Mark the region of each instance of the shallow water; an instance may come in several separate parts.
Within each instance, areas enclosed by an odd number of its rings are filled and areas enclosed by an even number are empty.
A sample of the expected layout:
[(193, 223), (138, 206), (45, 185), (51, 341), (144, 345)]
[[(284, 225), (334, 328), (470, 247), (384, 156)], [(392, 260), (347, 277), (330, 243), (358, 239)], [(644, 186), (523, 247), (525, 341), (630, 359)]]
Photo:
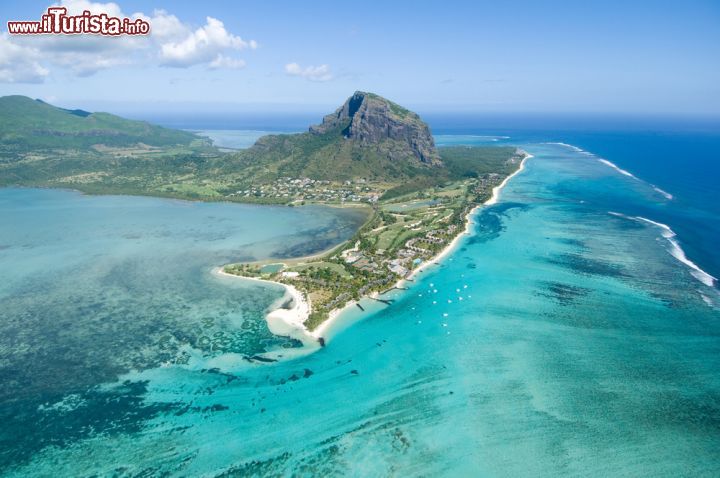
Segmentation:
[[(425, 270), (407, 292), (392, 292), (393, 304), (366, 314), (336, 334), (329, 346), (312, 355), (272, 365), (252, 366), (232, 353), (211, 354), (177, 365), (127, 373), (118, 381), (42, 405), (36, 432), (63, 435), (51, 427), (71, 423), (66, 439), (24, 455), (27, 463), (8, 470), (8, 474), (100, 475), (129, 474), (208, 476), (282, 475), (359, 476), (717, 476), (720, 472), (720, 319), (718, 291), (694, 277), (692, 269), (677, 260), (661, 228), (634, 218), (656, 219), (652, 212), (666, 209), (669, 201), (647, 184), (617, 173), (587, 154), (562, 145), (530, 144), (523, 146), (535, 156), (504, 190), (498, 204), (477, 211), (471, 233), (440, 266)], [(190, 285), (201, 277), (228, 301), (247, 286), (233, 279), (212, 279), (198, 262), (196, 278), (184, 276)], [(258, 315), (275, 297), (260, 286), (252, 290)], [(199, 237), (187, 253), (200, 246), (206, 242)], [(149, 318), (163, 311), (149, 310)]]
[(236, 149), (243, 149), (248, 148), (254, 144), (260, 137), (270, 134), (277, 134), (278, 132), (258, 130), (200, 130), (196, 132), (202, 136), (210, 138), (216, 146), (223, 148)]
[[(0, 370), (0, 417), (7, 426), (0, 433), (0, 466), (22, 459), (50, 443), (63, 444), (89, 434), (135, 426), (135, 422), (105, 413), (108, 401), (127, 399), (127, 393), (98, 395), (91, 387), (116, 380), (119, 374), (175, 362), (192, 363), (191, 357), (236, 352), (246, 356), (280, 347), (297, 347), (299, 343), (271, 335), (263, 318), (268, 306), (282, 297), (284, 290), (240, 281), (223, 281), (211, 274), (211, 269), (233, 261), (292, 257), (319, 252), (351, 236), (367, 215), (363, 210), (315, 207), (297, 208), (198, 203), (138, 197), (86, 196), (70, 191), (27, 189), (0, 189)], [(39, 413), (38, 406), (89, 401), (90, 408), (67, 414)], [(122, 413), (143, 415), (136, 402), (121, 405)]]

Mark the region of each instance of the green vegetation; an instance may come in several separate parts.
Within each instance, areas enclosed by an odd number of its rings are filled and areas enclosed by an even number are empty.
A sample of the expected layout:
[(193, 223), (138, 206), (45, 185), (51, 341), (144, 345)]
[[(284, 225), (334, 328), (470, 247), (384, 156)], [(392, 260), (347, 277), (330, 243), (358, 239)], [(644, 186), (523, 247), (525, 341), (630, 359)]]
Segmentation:
[(507, 146), (503, 147), (481, 147), (456, 146), (440, 148), (440, 152), (442, 160), (448, 171), (448, 176), (455, 179), (466, 178), (477, 178), (483, 175), (496, 173), (497, 174), (508, 174), (515, 170), (517, 165), (507, 161), (508, 157), (515, 153), (516, 148)]
[[(492, 189), (518, 168), (524, 153), (511, 148), (449, 148), (447, 157), (441, 149), (442, 158), (447, 158), (453, 169), (446, 177), (454, 177), (434, 186), (404, 193), (390, 198), (384, 197), (373, 204), (373, 214), (365, 224), (349, 241), (322, 257), (288, 264), (281, 270), (274, 273), (261, 274), (263, 278), (293, 285), (304, 293), (310, 300), (312, 311), (305, 325), (312, 330), (327, 319), (331, 311), (361, 297), (391, 289), (397, 281), (406, 277), (421, 263), (428, 262), (464, 230), (465, 217), (471, 208), (490, 197)], [(227, 272), (243, 275), (257, 276), (258, 265), (240, 264), (226, 267)]]
[(391, 199), (444, 184), (466, 178), (477, 178), (490, 173), (507, 174), (512, 167), (512, 163), (507, 163), (507, 158), (514, 153), (515, 147), (447, 147), (439, 148), (440, 157), (445, 167), (441, 170), (435, 171), (431, 174), (416, 174), (410, 179), (384, 192), (383, 199)]
[(194, 143), (199, 144), (203, 142), (199, 137), (187, 132), (155, 126), (145, 122), (128, 120), (106, 113), (90, 113), (80, 110), (68, 110), (52, 106), (39, 100), (35, 100), (22, 96), (0, 96), (0, 160), (6, 161), (15, 159), (31, 150), (35, 152), (46, 149), (91, 150), (96, 147), (134, 147), (141, 143), (147, 149), (180, 145), (189, 147)]
[(372, 99), (383, 101), (387, 103), (392, 113), (403, 119), (410, 115), (412, 115), (419, 119), (419, 118), (416, 114), (405, 108), (376, 94), (367, 92), (360, 92)]
[(286, 262), (282, 267), (263, 264), (237, 264), (224, 267), (227, 273), (270, 279), (295, 285), (307, 295), (313, 307), (307, 325), (311, 330), (324, 321), (332, 310), (372, 293), (384, 291), (411, 272), (419, 263), (429, 261), (462, 230), (468, 209), (488, 198), (493, 188), (519, 166), (523, 153), (511, 147), (466, 147), (436, 148), (429, 130), (417, 115), (372, 93), (356, 92), (342, 107), (304, 134), (265, 136), (247, 150), (224, 154), (201, 137), (107, 114), (63, 109), (21, 96), (0, 97), (0, 186), (18, 185), (73, 188), (96, 194), (136, 194), (206, 200), (224, 200), (269, 204), (365, 204), (373, 209), (369, 219), (353, 238), (321, 257)]
[[(268, 204), (336, 203), (355, 202), (374, 203), (380, 198), (391, 200), (468, 177), (478, 177), (488, 171), (502, 172), (501, 162), (512, 154), (512, 148), (440, 148), (441, 165), (431, 166), (420, 161), (401, 139), (382, 138), (373, 144), (349, 140), (343, 134), (352, 120), (350, 116), (318, 133), (266, 136), (250, 149), (232, 153), (224, 153), (211, 146), (207, 140), (187, 132), (171, 130), (106, 114), (62, 109), (22, 96), (0, 97), (0, 186), (14, 185), (74, 188), (92, 194), (121, 194), (148, 195), (196, 200), (224, 200)], [(417, 115), (374, 94), (363, 93), (375, 105), (387, 103), (391, 115), (408, 118), (409, 127), (421, 129)]]
[(420, 175), (429, 174), (428, 168), (410, 161), (392, 161), (388, 159), (393, 152), (402, 150), (402, 144), (397, 141), (388, 139), (376, 147), (368, 148), (359, 143), (342, 140), (341, 126), (322, 134), (305, 133), (290, 135), (272, 135), (262, 138), (250, 149), (236, 153), (232, 159), (224, 167), (224, 171), (235, 171), (241, 168), (249, 172), (248, 177), (268, 182), (280, 177), (305, 178), (341, 181), (363, 178), (374, 181), (383, 180), (398, 180)]
[(291, 267), (291, 270), (301, 272), (306, 272), (311, 273), (316, 270), (321, 270), (326, 269), (335, 273), (343, 279), (351, 278), (352, 274), (349, 273), (344, 266), (335, 262), (328, 262), (320, 260), (317, 262), (302, 264)]
[(67, 110), (21, 96), (0, 97), (0, 186), (20, 185), (33, 186), (68, 187), (99, 194), (141, 194), (202, 199), (222, 199), (223, 195), (217, 189), (215, 180), (203, 173), (212, 159), (217, 161), (221, 154), (205, 139), (188, 132), (164, 128), (140, 121), (129, 120), (105, 113), (91, 113), (80, 110)]

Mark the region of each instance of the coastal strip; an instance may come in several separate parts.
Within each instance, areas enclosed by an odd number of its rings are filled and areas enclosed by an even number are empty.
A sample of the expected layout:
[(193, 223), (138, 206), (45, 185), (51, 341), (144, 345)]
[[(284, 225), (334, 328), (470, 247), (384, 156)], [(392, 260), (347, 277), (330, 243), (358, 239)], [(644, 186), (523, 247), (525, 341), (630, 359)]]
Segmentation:
[[(308, 329), (305, 323), (309, 317), (312, 309), (309, 298), (294, 286), (276, 281), (268, 280), (228, 273), (222, 267), (214, 269), (215, 273), (222, 276), (255, 281), (282, 286), (286, 288), (286, 297), (292, 297), (294, 306), (290, 309), (282, 308), (275, 309), (269, 312), (266, 317), (268, 327), (273, 334), (294, 338), (301, 341), (310, 351), (326, 344), (329, 339), (328, 335), (337, 325), (344, 313), (357, 305), (360, 301), (354, 300), (348, 301), (342, 306), (330, 311), (327, 319), (320, 324), (313, 330)], [(534, 156), (524, 151), (523, 157), (517, 169), (509, 175), (497, 186), (493, 187), (491, 197), (481, 204), (477, 205), (468, 211), (464, 218), (465, 226), (446, 246), (430, 259), (420, 264), (406, 276), (398, 280), (390, 289), (403, 287), (408, 280), (412, 281), (415, 276), (429, 267), (438, 263), (453, 251), (465, 235), (469, 235), (473, 224), (472, 217), (480, 207), (493, 205), (497, 203), (501, 192), (511, 179), (524, 170), (527, 161)], [(373, 292), (361, 298), (378, 299), (380, 292)]]
[[(526, 152), (517, 170), (508, 176), (497, 186), (493, 187), (491, 197), (483, 203), (475, 206), (469, 211), (465, 217), (465, 229), (449, 242), (441, 251), (428, 261), (426, 261), (413, 270), (407, 279), (412, 279), (419, 273), (443, 259), (453, 251), (464, 235), (469, 235), (473, 224), (472, 217), (479, 208), (496, 204), (498, 202), (501, 191), (507, 184), (509, 180), (524, 170), (526, 162), (534, 156)], [(398, 287), (403, 285), (406, 279), (402, 279), (394, 286)]]

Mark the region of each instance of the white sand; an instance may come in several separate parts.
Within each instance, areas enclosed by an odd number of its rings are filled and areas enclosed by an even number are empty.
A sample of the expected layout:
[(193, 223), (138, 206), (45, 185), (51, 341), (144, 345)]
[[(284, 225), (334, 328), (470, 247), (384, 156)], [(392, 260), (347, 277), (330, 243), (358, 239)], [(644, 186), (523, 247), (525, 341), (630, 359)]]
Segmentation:
[(484, 205), (491, 205), (497, 203), (501, 191), (506, 185), (510, 179), (524, 170), (525, 166), (527, 160), (533, 157), (530, 153), (525, 152), (525, 155), (518, 169), (510, 175), (505, 178), (500, 185), (496, 186), (493, 190), (492, 197), (485, 202)]
[(285, 303), (290, 296), (293, 300), (293, 307), (290, 309), (278, 308), (269, 312), (265, 318), (268, 324), (269, 330), (276, 335), (290, 337), (299, 340), (307, 347), (319, 347), (318, 339), (322, 336), (316, 331), (312, 332), (307, 329), (304, 324), (310, 314), (311, 306), (303, 293), (293, 286), (273, 281), (226, 273), (222, 268), (216, 268), (213, 272), (219, 275), (238, 279), (255, 281), (283, 286), (286, 290), (286, 295), (282, 299)]

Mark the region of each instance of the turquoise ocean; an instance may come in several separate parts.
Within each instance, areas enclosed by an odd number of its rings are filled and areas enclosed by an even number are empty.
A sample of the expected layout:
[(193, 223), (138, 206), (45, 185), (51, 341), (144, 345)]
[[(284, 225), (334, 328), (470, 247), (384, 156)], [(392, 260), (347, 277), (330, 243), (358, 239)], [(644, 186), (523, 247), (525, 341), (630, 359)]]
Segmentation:
[[(260, 365), (242, 358), (267, 350), (299, 344), (269, 334), (263, 313), (282, 301), (283, 289), (211, 274), (213, 268), (231, 261), (310, 254), (347, 238), (366, 216), (359, 209), (291, 208), (200, 203), (133, 197), (92, 197), (66, 190), (0, 189), (0, 473), (11, 476), (720, 476), (720, 296), (715, 278), (720, 276), (720, 216), (717, 185), (720, 136), (706, 133), (660, 134), (641, 132), (550, 135), (539, 132), (449, 130), (436, 135), (438, 145), (516, 144), (534, 155), (502, 191), (499, 203), (474, 212), (470, 232), (441, 264), (424, 270), (406, 291), (389, 292), (393, 304), (365, 303), (367, 311), (350, 310), (334, 330), (328, 347), (296, 359)], [(252, 133), (221, 131), (231, 147), (243, 147)], [(703, 178), (688, 179), (705, 163)], [(699, 143), (707, 156), (694, 156)]]

